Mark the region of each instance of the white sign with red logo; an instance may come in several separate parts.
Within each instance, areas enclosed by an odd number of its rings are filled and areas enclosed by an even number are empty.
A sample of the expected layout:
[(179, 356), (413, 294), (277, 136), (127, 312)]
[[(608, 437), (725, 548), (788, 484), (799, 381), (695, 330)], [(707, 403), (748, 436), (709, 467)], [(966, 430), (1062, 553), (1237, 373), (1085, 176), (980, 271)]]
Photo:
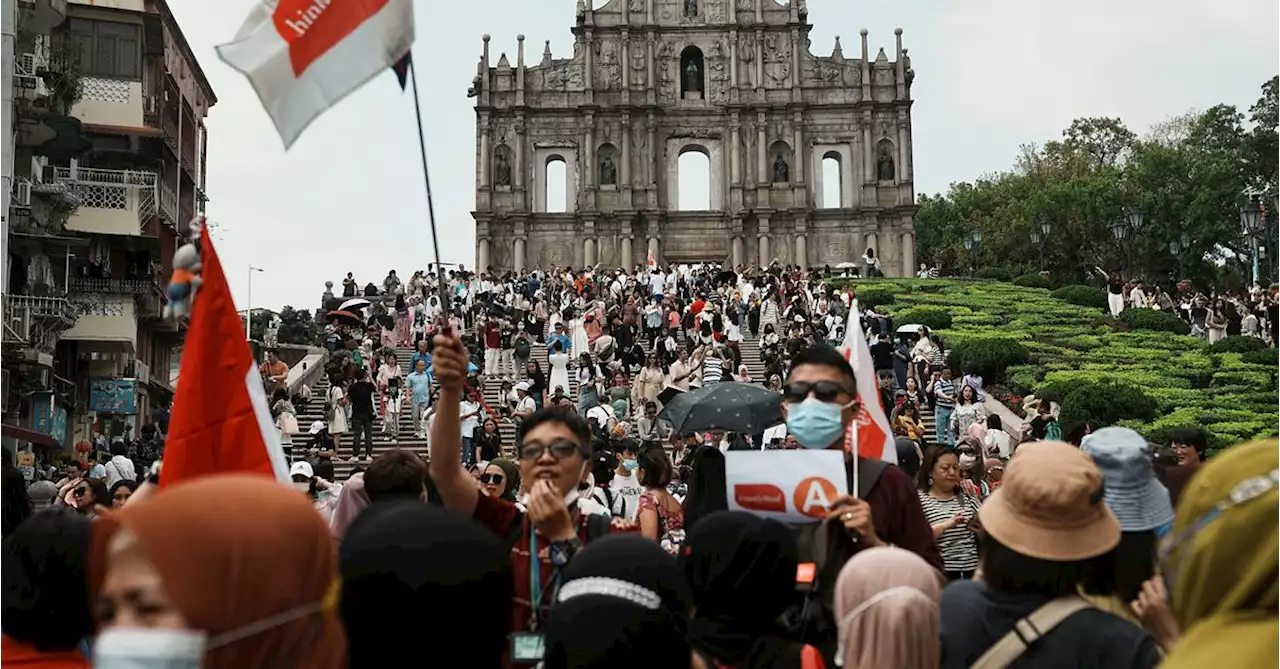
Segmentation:
[(814, 523), (825, 518), (831, 502), (839, 496), (847, 493), (847, 476), (844, 463), (844, 454), (839, 450), (772, 450), (768, 451), (730, 451), (725, 454), (726, 485), (729, 509), (749, 512), (755, 515), (788, 523)]

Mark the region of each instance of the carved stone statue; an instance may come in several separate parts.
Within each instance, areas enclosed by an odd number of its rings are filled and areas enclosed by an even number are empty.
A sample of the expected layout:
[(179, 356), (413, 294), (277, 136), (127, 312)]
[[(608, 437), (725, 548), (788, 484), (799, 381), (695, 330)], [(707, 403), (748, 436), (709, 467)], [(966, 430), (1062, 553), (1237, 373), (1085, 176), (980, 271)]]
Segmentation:
[(893, 181), (895, 178), (895, 167), (894, 160), (888, 147), (882, 147), (878, 161), (877, 170), (878, 180), (883, 181)]
[(698, 0), (684, 0), (684, 16), (689, 17), (694, 17), (698, 16)]
[(789, 167), (784, 155), (780, 152), (776, 154), (773, 164), (773, 182), (778, 183), (789, 183)]
[(696, 61), (691, 59), (686, 66), (684, 71), (685, 81), (685, 92), (698, 92), (702, 91), (701, 73)]
[(498, 152), (495, 156), (495, 165), (494, 169), (495, 179), (495, 184), (499, 186), (511, 186), (511, 168), (505, 152)]
[(600, 167), (600, 183), (603, 185), (616, 185), (616, 168), (611, 155), (607, 154), (603, 156)]

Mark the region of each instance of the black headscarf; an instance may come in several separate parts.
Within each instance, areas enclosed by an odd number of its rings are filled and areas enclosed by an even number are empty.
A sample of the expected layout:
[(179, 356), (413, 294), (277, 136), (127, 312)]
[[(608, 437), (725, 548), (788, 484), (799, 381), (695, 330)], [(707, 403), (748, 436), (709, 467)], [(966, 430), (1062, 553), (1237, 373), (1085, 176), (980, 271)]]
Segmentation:
[(35, 514), (21, 524), (4, 540), (2, 570), (3, 592), (0, 622), (5, 635), (45, 652), (71, 650), (93, 633), (93, 619), (89, 602), (89, 582), (87, 570), (90, 549), (92, 520), (66, 507), (45, 510)]
[(793, 669), (799, 667), (802, 645), (785, 638), (777, 620), (794, 598), (798, 551), (790, 530), (783, 524), (738, 511), (722, 511), (708, 515), (688, 533), (680, 563), (693, 591), (696, 616), (691, 620), (688, 638), (693, 647), (711, 659), (729, 666), (751, 667), (757, 669)]
[(341, 612), (348, 636), (350, 669), (393, 666), (420, 666), (424, 649), (452, 647), (465, 650), (468, 667), (501, 668), (510, 624), (513, 587), (509, 556), (495, 536), (461, 515), (415, 501), (377, 503), (356, 518), (339, 548), (342, 581)]
[(615, 535), (594, 541), (567, 566), (547, 623), (545, 669), (687, 669), (691, 660), (690, 646), (685, 638), (691, 599), (687, 583), (673, 559), (655, 542), (636, 535)]

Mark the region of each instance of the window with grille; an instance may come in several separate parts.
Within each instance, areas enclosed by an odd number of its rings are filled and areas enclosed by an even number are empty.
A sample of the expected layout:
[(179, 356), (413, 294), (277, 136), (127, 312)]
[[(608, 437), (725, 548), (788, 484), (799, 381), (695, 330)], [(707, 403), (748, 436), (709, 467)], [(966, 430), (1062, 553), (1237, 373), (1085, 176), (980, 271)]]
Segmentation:
[(67, 36), (72, 40), (81, 72), (84, 76), (141, 80), (140, 24), (73, 18), (68, 21)]

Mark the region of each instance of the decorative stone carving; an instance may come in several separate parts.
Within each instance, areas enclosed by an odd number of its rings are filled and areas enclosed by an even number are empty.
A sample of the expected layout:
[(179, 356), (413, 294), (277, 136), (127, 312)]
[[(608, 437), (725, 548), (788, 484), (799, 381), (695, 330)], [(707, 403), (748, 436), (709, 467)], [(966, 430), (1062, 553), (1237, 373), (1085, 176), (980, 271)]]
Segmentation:
[(774, 33), (769, 35), (766, 39), (764, 58), (764, 67), (766, 79), (773, 82), (776, 86), (785, 86), (791, 73), (791, 36)]
[(876, 86), (890, 86), (895, 85), (895, 74), (892, 67), (877, 67), (872, 68), (871, 74), (872, 76), (872, 84)]
[(635, 86), (642, 88), (646, 85), (647, 56), (646, 49), (646, 43), (643, 37), (636, 36), (632, 38), (629, 49), (630, 53), (631, 83)]
[(616, 185), (617, 181), (616, 168), (611, 154), (607, 153), (601, 158), (600, 171), (600, 183), (603, 185)]
[(699, 15), (698, 6), (698, 0), (683, 0), (683, 17), (695, 17)]
[(881, 141), (879, 148), (879, 157), (877, 163), (877, 177), (879, 181), (890, 182), (895, 180), (895, 163), (892, 153), (893, 147), (888, 141)]
[(540, 265), (544, 267), (562, 267), (572, 262), (573, 254), (563, 245), (552, 242), (544, 246), (542, 250)]
[(596, 61), (596, 70), (592, 85), (598, 90), (621, 90), (622, 78), (621, 74), (620, 49), (618, 42), (609, 40), (596, 43), (598, 57)]
[(715, 104), (725, 104), (728, 100), (729, 76), (726, 50), (721, 40), (716, 40), (711, 49), (707, 67), (709, 71), (709, 86), (710, 100)]
[(842, 82), (844, 72), (847, 68), (843, 65), (819, 57), (802, 57), (802, 78), (807, 83), (815, 83), (825, 85), (838, 85)]
[(674, 54), (674, 47), (670, 41), (663, 41), (658, 50), (656, 67), (657, 71), (656, 75), (658, 79), (658, 95), (663, 104), (672, 104), (676, 97), (676, 79), (675, 70), (678, 66)]
[(642, 14), (645, 12), (645, 4), (646, 0), (629, 0), (629, 11), (633, 13)]
[(754, 69), (753, 63), (755, 58), (755, 40), (754, 36), (744, 33), (739, 35), (738, 40), (737, 52), (741, 63), (738, 69), (739, 75), (738, 85), (751, 86)]
[(715, 24), (725, 23), (727, 20), (727, 12), (725, 3), (733, 0), (704, 0), (706, 4), (706, 11), (708, 22)]
[(739, 12), (750, 12), (754, 11), (755, 3), (756, 0), (736, 0), (736, 7)]
[(839, 263), (851, 260), (849, 247), (846, 241), (838, 239), (830, 239), (822, 248), (822, 256), (821, 261), (823, 264), (838, 265)]
[(507, 151), (503, 150), (506, 147), (501, 147), (495, 151), (494, 162), (494, 183), (498, 186), (511, 186), (511, 166), (507, 155)]
[(685, 66), (683, 71), (684, 83), (684, 90), (687, 92), (701, 92), (703, 84), (700, 70), (696, 61), (690, 59)]
[(773, 164), (773, 183), (790, 183), (789, 172), (789, 167), (785, 157), (781, 152), (777, 152)]

